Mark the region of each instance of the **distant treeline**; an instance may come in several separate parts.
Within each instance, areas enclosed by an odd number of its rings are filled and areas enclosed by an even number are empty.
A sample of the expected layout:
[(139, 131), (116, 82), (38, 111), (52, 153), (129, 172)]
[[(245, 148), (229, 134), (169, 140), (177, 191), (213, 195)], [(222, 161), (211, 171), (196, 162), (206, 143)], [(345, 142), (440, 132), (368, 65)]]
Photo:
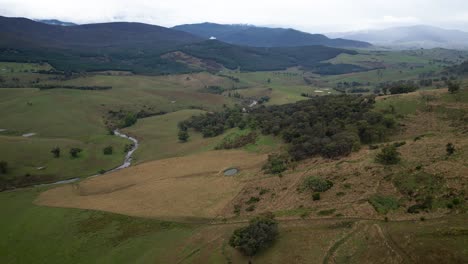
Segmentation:
[(202, 133), (204, 137), (212, 137), (222, 134), (226, 129), (236, 127), (243, 129), (247, 127), (265, 134), (270, 134), (282, 137), (285, 142), (289, 144), (289, 154), (292, 159), (299, 160), (316, 155), (321, 155), (330, 158), (349, 155), (353, 151), (358, 149), (361, 143), (374, 143), (384, 140), (395, 126), (396, 122), (391, 115), (387, 115), (373, 110), (375, 101), (373, 96), (337, 95), (339, 96), (327, 96), (315, 97), (309, 100), (301, 101), (296, 103), (276, 106), (261, 106), (246, 114), (239, 108), (228, 108), (221, 112), (209, 113), (193, 117), (185, 121), (179, 123), (179, 129), (186, 131), (190, 128)]
[(41, 89), (39, 90), (58, 89), (67, 89), (86, 90), (108, 90), (112, 89), (112, 86), (80, 86), (62, 85), (35, 85), (32, 87), (37, 88)]
[[(201, 59), (213, 61), (229, 69), (239, 69), (243, 71), (262, 71), (281, 70), (298, 66), (320, 74), (339, 74), (367, 70), (357, 65), (320, 63), (324, 61), (333, 58), (342, 53), (351, 54), (357, 54), (356, 51), (320, 46), (294, 47), (261, 48), (237, 46), (217, 41), (204, 41), (171, 48), (160, 49), (148, 46), (141, 52), (129, 52), (127, 48), (114, 48), (111, 53), (104, 49), (70, 50), (25, 48), (19, 49), (13, 47), (6, 49), (0, 49), (0, 60), (16, 62), (47, 62), (55, 68), (55, 72), (44, 71), (48, 74), (64, 74), (70, 72), (90, 72), (111, 70), (122, 71), (127, 71), (137, 74), (163, 75), (196, 72), (204, 69), (194, 69), (183, 63), (166, 58), (162, 55), (175, 51), (179, 51)], [(238, 78), (226, 75), (225, 77), (237, 82)]]

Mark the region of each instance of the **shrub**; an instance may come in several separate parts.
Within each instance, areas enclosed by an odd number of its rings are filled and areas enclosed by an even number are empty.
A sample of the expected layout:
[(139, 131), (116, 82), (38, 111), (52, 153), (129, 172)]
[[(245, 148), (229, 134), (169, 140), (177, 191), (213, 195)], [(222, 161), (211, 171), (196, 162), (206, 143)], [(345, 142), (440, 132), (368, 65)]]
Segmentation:
[(7, 174), (8, 172), (8, 163), (5, 161), (0, 161), (0, 174)]
[(332, 181), (326, 180), (312, 176), (308, 176), (303, 182), (303, 189), (310, 190), (311, 190), (315, 192), (324, 192), (331, 188), (333, 185)]
[(446, 146), (446, 151), (448, 156), (453, 155), (456, 150), (454, 145), (452, 143), (448, 143)]
[(257, 197), (252, 196), (246, 203), (246, 204), (250, 204), (248, 205), (256, 203), (260, 201), (260, 199), (261, 198)]
[(239, 135), (235, 134), (226, 136), (221, 143), (217, 146), (216, 145), (216, 149), (233, 149), (242, 147), (247, 145), (255, 143), (257, 139), (257, 133), (255, 132), (251, 132), (246, 135)]
[(78, 148), (72, 148), (71, 147), (70, 152), (71, 157), (75, 158), (79, 156), (78, 155), (81, 151), (82, 153), (82, 149)]
[(254, 211), (256, 207), (253, 203), (252, 205), (248, 206), (245, 210), (245, 211), (250, 212)]
[(137, 115), (132, 113), (130, 113), (126, 115), (122, 121), (121, 126), (121, 128), (124, 128), (129, 127), (133, 125), (137, 122)]
[(262, 188), (259, 193), (259, 195), (263, 195), (269, 192), (271, 190)]
[(318, 212), (317, 214), (321, 216), (328, 216), (333, 214), (334, 212), (335, 214), (336, 209), (331, 209), (327, 210), (323, 210)]
[(393, 146), (397, 148), (402, 146), (406, 144), (406, 142), (404, 141), (400, 142), (397, 142), (393, 143)]
[(60, 157), (60, 153), (61, 151), (59, 147), (54, 147), (51, 151), (51, 152), (55, 158), (59, 158)]
[(278, 154), (270, 154), (268, 157), (267, 163), (261, 168), (266, 172), (264, 173), (273, 174), (279, 174), (287, 170), (287, 165), (289, 162), (286, 156)]
[(377, 195), (375, 195), (369, 199), (369, 201), (376, 211), (381, 214), (385, 214), (392, 210), (398, 209), (399, 205), (399, 204), (397, 200), (393, 197)]
[(179, 130), (178, 135), (178, 139), (182, 142), (187, 142), (189, 137), (189, 135), (187, 131), (185, 130)]
[(448, 90), (451, 94), (455, 93), (460, 90), (460, 84), (459, 82), (455, 82), (449, 81), (447, 82)]
[(416, 204), (412, 206), (410, 206), (407, 210), (408, 213), (412, 213), (413, 214), (418, 213), (421, 211), (427, 211), (432, 208), (432, 199), (431, 197), (427, 197), (422, 203)]
[(103, 154), (106, 155), (112, 155), (113, 151), (113, 147), (112, 146), (108, 146), (103, 149)]
[(272, 244), (276, 239), (278, 235), (278, 225), (273, 217), (257, 217), (252, 219), (247, 227), (243, 227), (235, 230), (230, 238), (229, 243), (230, 246), (237, 249), (243, 254), (247, 256), (252, 256), (256, 255), (259, 251), (266, 248)]
[(320, 193), (314, 193), (312, 196), (313, 201), (317, 201), (321, 199)]
[(233, 210), (234, 214), (239, 215), (241, 210), (241, 205), (240, 204), (236, 204), (235, 206), (234, 204), (234, 212)]
[(391, 145), (387, 145), (382, 149), (381, 153), (377, 154), (376, 158), (376, 162), (386, 165), (392, 165), (396, 164), (400, 162), (400, 154), (397, 150), (395, 146)]

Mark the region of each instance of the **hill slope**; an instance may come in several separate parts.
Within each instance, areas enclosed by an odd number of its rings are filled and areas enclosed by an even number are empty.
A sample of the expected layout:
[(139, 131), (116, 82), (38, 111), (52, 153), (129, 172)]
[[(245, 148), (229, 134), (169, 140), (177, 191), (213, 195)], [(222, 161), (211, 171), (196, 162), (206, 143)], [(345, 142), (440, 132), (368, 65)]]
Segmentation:
[(115, 49), (128, 47), (137, 48), (149, 48), (153, 50), (163, 50), (168, 49), (175, 45), (179, 45), (194, 42), (201, 41), (201, 39), (190, 34), (162, 27), (139, 23), (112, 23), (92, 24), (69, 27), (65, 27), (50, 25), (33, 21), (25, 18), (12, 18), (0, 17), (0, 47), (7, 48), (15, 47), (34, 48), (52, 48), (77, 50), (96, 49)]
[(418, 25), (420, 26), (401, 27), (397, 27), (380, 30), (375, 30), (358, 32), (342, 33), (335, 33), (329, 34), (329, 36), (340, 37), (344, 37), (348, 39), (370, 42), (377, 45), (381, 45), (403, 47), (412, 47), (417, 48), (421, 47), (426, 48), (442, 47), (447, 48), (468, 48), (468, 33), (457, 30), (450, 30), (424, 25)]
[(210, 23), (202, 23), (200, 24), (194, 24), (180, 25), (173, 28), (175, 29), (187, 32), (207, 39), (213, 36), (222, 41), (233, 44), (257, 47), (292, 47), (297, 46), (320, 45), (344, 48), (364, 48), (372, 46), (368, 43), (343, 39), (332, 39), (320, 34), (311, 34), (292, 29), (259, 27), (248, 25), (225, 25)]
[[(207, 68), (194, 68), (178, 60), (176, 56), (166, 56), (169, 54), (180, 51), (198, 59), (210, 61), (202, 64), (210, 65), (212, 61), (231, 69), (240, 68), (247, 71), (266, 70), (277, 70), (295, 66), (301, 66), (311, 68), (322, 66), (319, 62), (333, 58), (342, 53), (357, 54), (353, 51), (321, 46), (270, 48), (244, 47), (211, 40), (204, 40), (188, 33), (162, 27), (138, 23), (115, 23), (93, 24), (66, 27), (49, 25), (22, 18), (10, 18), (0, 17), (0, 60), (7, 61), (27, 62), (32, 61), (46, 61), (58, 70), (77, 72), (82, 71), (123, 70), (146, 74), (157, 74), (184, 73), (203, 70)], [(328, 73), (331, 67), (348, 72), (363, 70), (358, 67), (347, 68), (326, 64)]]

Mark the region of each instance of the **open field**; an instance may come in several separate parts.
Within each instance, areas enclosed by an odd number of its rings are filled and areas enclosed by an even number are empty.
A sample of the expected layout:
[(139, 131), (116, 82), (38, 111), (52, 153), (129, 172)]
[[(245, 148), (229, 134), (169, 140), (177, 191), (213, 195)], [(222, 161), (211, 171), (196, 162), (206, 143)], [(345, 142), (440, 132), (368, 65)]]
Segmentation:
[[(129, 263), (152, 263), (156, 262), (187, 263), (244, 263), (248, 260), (227, 244), (230, 234), (244, 223), (192, 224), (184, 224), (131, 217), (102, 212), (74, 209), (43, 207), (32, 204), (33, 199), (44, 189), (36, 189), (0, 193), (0, 205), (5, 213), (0, 222), (0, 230), (3, 235), (0, 239), (0, 262), (5, 263)], [(439, 219), (420, 221), (378, 222), (352, 219), (288, 220), (280, 220), (280, 237), (270, 250), (263, 251), (252, 259), (254, 263), (288, 262), (292, 260), (296, 263), (362, 263), (367, 261), (401, 263), (412, 261), (428, 263), (439, 263), (448, 261), (452, 263), (465, 263), (468, 257), (465, 246), (467, 242), (466, 229), (466, 214)]]
[[(419, 74), (438, 70), (463, 56), (434, 50), (415, 54), (407, 52), (373, 53), (337, 57), (333, 61), (371, 67), (381, 64), (388, 68), (378, 74), (376, 70), (345, 75), (321, 76), (293, 68), (286, 71), (256, 72), (225, 71), (221, 73), (240, 80), (207, 73), (161, 76), (142, 76), (119, 72), (103, 72), (74, 77), (66, 81), (42, 80), (50, 84), (77, 86), (113, 86), (110, 90), (88, 91), (68, 89), (0, 88), (0, 126), (0, 142), (0, 159), (8, 162), (10, 172), (0, 177), (23, 180), (28, 185), (78, 177), (84, 178), (121, 164), (127, 140), (110, 135), (107, 126), (110, 111), (135, 113), (142, 111), (150, 114), (121, 131), (138, 139), (140, 144), (130, 168), (61, 186), (28, 188), (0, 193), (2, 216), (0, 220), (0, 263), (247, 263), (249, 259), (230, 247), (228, 242), (233, 230), (246, 225), (249, 218), (271, 211), (279, 221), (280, 236), (271, 248), (250, 259), (257, 263), (468, 263), (466, 214), (468, 186), (468, 90), (464, 89), (455, 94), (449, 94), (446, 89), (422, 90), (413, 93), (377, 97), (375, 111), (395, 114), (398, 125), (386, 142), (363, 146), (349, 156), (336, 159), (316, 157), (291, 163), (289, 169), (278, 175), (263, 174), (262, 168), (270, 153), (288, 150), (281, 137), (259, 134), (256, 142), (235, 150), (214, 150), (225, 138), (248, 134), (252, 129), (227, 129), (218, 137), (206, 138), (190, 129), (189, 142), (179, 143), (177, 123), (194, 115), (218, 110), (266, 96), (270, 97), (269, 105), (290, 103), (306, 99), (301, 93), (324, 95), (338, 93), (332, 89), (340, 81), (368, 81), (374, 84), (381, 81), (418, 78)], [(395, 165), (381, 165), (374, 160), (385, 144), (396, 144), (402, 161)], [(304, 180), (311, 176), (334, 183), (316, 199), (313, 191), (304, 189)], [(200, 92), (211, 85), (228, 89), (220, 94)], [(68, 151), (72, 146), (84, 149), (78, 158), (71, 158)], [(227, 168), (239, 168), (241, 173), (229, 177), (222, 174)], [(62, 149), (61, 158), (53, 158), (51, 150), (56, 145)], [(113, 145), (113, 155), (103, 155), (103, 147)], [(447, 154), (447, 143), (452, 143), (456, 150), (451, 156)], [(38, 65), (12, 65), (18, 71)], [(245, 100), (228, 96), (229, 92), (242, 94)], [(27, 72), (14, 72), (20, 74), (34, 78)], [(21, 136), (28, 133), (36, 133), (30, 137)]]
[[(136, 76), (116, 76), (98, 75), (78, 78), (60, 82), (56, 81), (50, 82), (63, 85), (84, 86), (113, 86), (112, 90), (94, 91), (87, 91), (68, 89), (56, 89), (42, 90), (31, 88), (0, 88), (0, 111), (5, 114), (0, 117), (0, 129), (5, 130), (0, 133), (0, 148), (5, 151), (0, 152), (0, 159), (8, 162), (11, 171), (7, 177), (23, 179), (26, 174), (32, 175), (35, 179), (28, 179), (29, 182), (49, 182), (53, 180), (87, 176), (96, 174), (100, 170), (113, 168), (122, 162), (124, 155), (124, 146), (130, 142), (109, 135), (106, 125), (109, 111), (138, 112), (143, 111), (150, 114), (198, 107), (213, 110), (221, 109), (223, 104), (230, 104), (229, 98), (219, 95), (199, 93), (196, 91), (208, 85), (230, 82), (227, 79), (203, 73), (190, 75), (152, 77)], [(78, 147), (84, 150), (78, 159), (69, 159), (68, 149), (72, 147)], [(57, 146), (62, 149), (62, 159), (52, 159), (51, 149)], [(102, 149), (110, 145), (116, 150), (112, 156), (102, 156)], [(168, 135), (176, 140), (177, 134), (176, 128), (177, 122), (173, 122), (170, 127), (164, 127), (175, 134)], [(31, 138), (24, 138), (20, 135), (35, 133)], [(171, 152), (166, 153), (160, 150), (161, 156), (172, 156)], [(18, 68), (24, 67), (21, 65), (11, 64)], [(144, 161), (155, 157), (149, 155)], [(40, 172), (36, 169), (45, 166)], [(144, 146), (152, 148), (150, 144)]]
[[(0, 136), (0, 144), (2, 147), (0, 154), (0, 160), (8, 161), (9, 167), (9, 173), (6, 175), (7, 179), (21, 179), (23, 185), (57, 181), (57, 180), (81, 177), (97, 174), (100, 170), (109, 170), (122, 164), (124, 157), (124, 148), (128, 141), (119, 137), (107, 135), (90, 137), (84, 141), (61, 138), (45, 138), (37, 136), (33, 136), (28, 138), (17, 136)], [(77, 158), (70, 157), (69, 150), (77, 147), (83, 150)], [(58, 146), (61, 150), (61, 156), (58, 158), (54, 158), (50, 150)], [(103, 155), (103, 149), (108, 146), (112, 146), (115, 152), (111, 155)]]
[[(113, 173), (90, 179), (73, 185), (69, 185), (50, 190), (42, 194), (36, 202), (41, 205), (96, 209), (136, 216), (168, 218), (187, 217), (193, 217), (212, 218), (217, 216), (226, 205), (240, 190), (243, 186), (243, 180), (247, 179), (258, 172), (258, 168), (266, 159), (266, 155), (254, 154), (241, 151), (213, 151), (179, 158), (165, 159), (146, 163)], [(240, 169), (241, 175), (234, 177), (223, 176), (223, 171), (231, 167)]]
[[(313, 158), (301, 163), (294, 169), (287, 172), (281, 177), (264, 175), (261, 170), (263, 155), (237, 151), (215, 151), (178, 158), (166, 159), (142, 164), (130, 169), (90, 180), (74, 185), (65, 186), (44, 193), (38, 200), (39, 204), (105, 210), (139, 216), (208, 217), (234, 217), (238, 214), (249, 216), (268, 211), (276, 211), (280, 215), (315, 217), (341, 216), (382, 219), (385, 215), (392, 219), (418, 219), (421, 214), (408, 214), (406, 210), (417, 202), (419, 198), (406, 193), (406, 189), (433, 188), (422, 194), (433, 196), (433, 210), (422, 214), (427, 218), (449, 214), (465, 208), (464, 202), (457, 208), (446, 207), (452, 200), (462, 198), (468, 187), (467, 165), (462, 162), (467, 159), (468, 138), (457, 130), (443, 113), (422, 106), (401, 112), (401, 129), (391, 138), (392, 142), (406, 142), (398, 148), (402, 158), (401, 164), (388, 167), (375, 163), (374, 159), (379, 149), (370, 150), (365, 147), (349, 156), (336, 160)], [(311, 199), (311, 192), (300, 191), (303, 180), (308, 176), (316, 176), (332, 181), (334, 185), (332, 189), (321, 194), (321, 198), (318, 202)], [(372, 201), (377, 195), (398, 201), (397, 207), (382, 214), (373, 208)], [(401, 96), (392, 96), (378, 102), (378, 107), (381, 108), (394, 102), (416, 102), (423, 99), (420, 92)], [(167, 198), (184, 193), (186, 197), (201, 203), (200, 207), (195, 205), (187, 206), (185, 199), (179, 198), (181, 205), (172, 203), (170, 208), (164, 209), (165, 204), (159, 204)], [(239, 176), (227, 179), (220, 175), (220, 171), (232, 166), (250, 168)], [(445, 146), (449, 141), (457, 147), (457, 154), (450, 157), (446, 157)], [(435, 102), (447, 92), (441, 90), (432, 93)], [(249, 210), (251, 197), (257, 197), (253, 209)], [(219, 196), (217, 184), (223, 184), (222, 192), (225, 196)], [(191, 197), (203, 192), (206, 196)], [(198, 208), (195, 215), (192, 208)], [(211, 204), (218, 199), (220, 203)], [(236, 214), (236, 207), (241, 209)], [(423, 182), (418, 182), (422, 176)], [(396, 99), (401, 97), (405, 100)]]

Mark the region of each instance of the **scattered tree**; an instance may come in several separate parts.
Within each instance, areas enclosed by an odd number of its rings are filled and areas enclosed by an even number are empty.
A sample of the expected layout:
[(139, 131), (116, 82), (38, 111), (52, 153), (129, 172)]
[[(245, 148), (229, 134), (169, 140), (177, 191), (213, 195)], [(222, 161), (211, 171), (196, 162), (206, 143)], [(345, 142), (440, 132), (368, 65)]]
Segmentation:
[(8, 163), (5, 161), (0, 161), (0, 174), (6, 174), (8, 171)]
[(453, 94), (454, 93), (458, 92), (460, 89), (460, 84), (459, 82), (447, 81), (448, 91)]
[(54, 147), (51, 151), (51, 152), (55, 158), (59, 158), (60, 157), (60, 153), (61, 151), (59, 147)]
[(106, 155), (112, 155), (113, 151), (113, 147), (112, 146), (108, 146), (103, 149), (103, 154)]
[(189, 138), (189, 134), (188, 134), (187, 130), (179, 130), (178, 137), (178, 139), (182, 142), (187, 142), (188, 138)]
[(82, 153), (82, 149), (78, 148), (72, 148), (71, 147), (70, 152), (71, 157), (75, 158), (79, 156), (78, 155), (81, 151)]
[(263, 216), (252, 219), (247, 227), (240, 228), (235, 230), (229, 241), (229, 245), (237, 249), (243, 254), (247, 256), (252, 256), (256, 255), (259, 251), (268, 247), (274, 242), (278, 235), (278, 225), (276, 221), (272, 215), (267, 216)]

